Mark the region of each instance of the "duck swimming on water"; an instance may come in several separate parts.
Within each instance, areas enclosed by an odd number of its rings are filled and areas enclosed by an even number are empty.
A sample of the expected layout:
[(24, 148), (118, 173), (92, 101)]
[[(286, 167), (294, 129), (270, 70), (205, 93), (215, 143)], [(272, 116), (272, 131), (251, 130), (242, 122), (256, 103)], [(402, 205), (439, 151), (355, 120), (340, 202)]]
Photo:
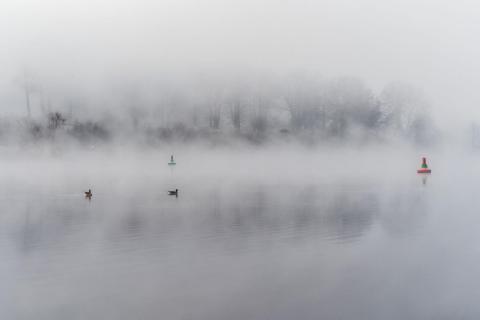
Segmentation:
[(85, 193), (85, 197), (89, 199), (91, 198), (93, 194), (92, 193), (91, 189), (87, 190), (89, 191), (83, 192)]
[(170, 195), (173, 195), (178, 196), (178, 189), (174, 189), (176, 190), (172, 190), (168, 191), (169, 196)]

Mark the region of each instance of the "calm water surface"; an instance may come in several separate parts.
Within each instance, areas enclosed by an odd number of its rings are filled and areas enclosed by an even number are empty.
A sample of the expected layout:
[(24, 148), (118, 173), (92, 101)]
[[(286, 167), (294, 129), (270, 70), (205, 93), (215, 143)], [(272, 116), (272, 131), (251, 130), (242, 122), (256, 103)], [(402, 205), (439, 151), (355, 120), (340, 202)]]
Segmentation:
[(449, 178), (432, 178), (424, 185), (417, 176), (393, 181), (366, 179), (290, 184), (257, 180), (222, 183), (220, 178), (213, 183), (201, 180), (177, 182), (182, 187), (178, 198), (166, 196), (167, 184), (158, 183), (155, 177), (144, 176), (131, 185), (108, 177), (98, 182), (91, 202), (81, 196), (82, 177), (71, 183), (48, 183), (42, 188), (34, 184), (23, 184), (12, 178), (2, 184), (0, 223), (0, 319), (332, 319), (478, 319), (480, 315), (477, 299), (480, 289), (480, 221), (478, 184), (472, 178), (460, 187)]

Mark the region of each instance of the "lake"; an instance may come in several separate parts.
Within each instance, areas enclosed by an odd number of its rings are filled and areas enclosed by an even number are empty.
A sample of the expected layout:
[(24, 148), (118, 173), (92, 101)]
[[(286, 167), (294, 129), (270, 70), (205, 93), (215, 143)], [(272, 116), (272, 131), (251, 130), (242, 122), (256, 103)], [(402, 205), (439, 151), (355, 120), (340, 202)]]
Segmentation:
[[(351, 157), (343, 162), (344, 170), (334, 166), (341, 160), (322, 157), (303, 159), (300, 168), (295, 165), (299, 159), (271, 166), (271, 157), (256, 156), (257, 165), (266, 169), (256, 171), (254, 166), (224, 159), (215, 160), (203, 155), (183, 165), (179, 159), (176, 168), (167, 168), (164, 154), (141, 161), (133, 157), (122, 160), (125, 166), (115, 166), (108, 157), (82, 163), (71, 159), (6, 161), (0, 184), (0, 319), (383, 319), (477, 319), (480, 315), (476, 300), (480, 291), (480, 213), (479, 181), (474, 173), (447, 171), (451, 161), (438, 161), (427, 181), (415, 173), (418, 157), (402, 165), (378, 172), (375, 164), (354, 171)], [(90, 187), (94, 190), (91, 201), (84, 198), (82, 192)], [(166, 190), (180, 188), (179, 197), (168, 196)], [(218, 170), (210, 164), (214, 161), (222, 162)]]

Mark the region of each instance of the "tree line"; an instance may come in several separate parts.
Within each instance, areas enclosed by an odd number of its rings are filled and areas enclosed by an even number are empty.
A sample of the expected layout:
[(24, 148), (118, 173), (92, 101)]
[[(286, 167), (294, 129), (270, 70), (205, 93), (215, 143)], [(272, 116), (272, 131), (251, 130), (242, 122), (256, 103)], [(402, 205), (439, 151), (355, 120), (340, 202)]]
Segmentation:
[[(193, 143), (197, 141), (216, 143), (228, 143), (232, 141), (243, 141), (255, 144), (267, 143), (271, 141), (295, 141), (311, 144), (346, 142), (364, 143), (388, 141), (402, 139), (417, 144), (430, 144), (434, 142), (436, 129), (429, 113), (430, 105), (421, 90), (404, 83), (390, 83), (376, 94), (360, 79), (347, 77), (330, 79), (296, 75), (281, 78), (227, 79), (158, 82), (145, 86), (124, 84), (101, 98), (80, 93), (58, 94), (47, 99), (45, 91), (36, 94), (42, 99), (35, 99), (36, 92), (30, 82), (25, 90), (27, 114), (23, 119), (2, 118), (0, 124), (0, 140), (17, 136), (27, 142), (50, 141), (75, 141), (81, 143), (105, 143), (118, 140), (145, 144), (158, 145), (164, 143)], [(33, 113), (36, 100), (39, 112)]]

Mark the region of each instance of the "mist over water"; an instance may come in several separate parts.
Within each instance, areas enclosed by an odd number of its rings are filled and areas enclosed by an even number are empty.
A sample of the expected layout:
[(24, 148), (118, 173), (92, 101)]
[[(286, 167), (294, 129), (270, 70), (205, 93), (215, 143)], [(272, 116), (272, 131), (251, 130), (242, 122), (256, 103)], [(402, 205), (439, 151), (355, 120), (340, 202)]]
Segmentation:
[[(43, 0), (1, 1), (0, 7), (0, 179), (0, 319), (40, 320), (81, 319), (261, 319), (479, 319), (480, 310), (477, 306), (479, 266), (478, 234), (480, 126), (478, 122), (478, 5), (469, 0), (450, 3), (427, 0), (298, 1), (248, 0), (134, 0)], [(432, 175), (416, 174), (425, 156)]]
[[(109, 319), (156, 319), (160, 316), (172, 319), (196, 318), (201, 319), (292, 319), (344, 318), (385, 319), (455, 317), (476, 318), (478, 310), (472, 306), (476, 290), (477, 251), (476, 176), (480, 170), (475, 155), (447, 156), (442, 152), (433, 153), (428, 160), (434, 173), (424, 181), (416, 172), (421, 154), (411, 149), (335, 149), (316, 151), (304, 149), (276, 149), (212, 150), (179, 148), (175, 154), (177, 166), (168, 167), (169, 152), (154, 152), (141, 154), (92, 152), (79, 157), (77, 153), (53, 157), (49, 154), (35, 158), (3, 157), (0, 183), (2, 210), (0, 218), (1, 290), (1, 317), (9, 319), (62, 319), (88, 316)], [(449, 170), (458, 163), (470, 168), (469, 172)], [(167, 196), (166, 191), (176, 187), (180, 189), (178, 197)], [(91, 200), (85, 199), (82, 192), (91, 187), (94, 195)]]

